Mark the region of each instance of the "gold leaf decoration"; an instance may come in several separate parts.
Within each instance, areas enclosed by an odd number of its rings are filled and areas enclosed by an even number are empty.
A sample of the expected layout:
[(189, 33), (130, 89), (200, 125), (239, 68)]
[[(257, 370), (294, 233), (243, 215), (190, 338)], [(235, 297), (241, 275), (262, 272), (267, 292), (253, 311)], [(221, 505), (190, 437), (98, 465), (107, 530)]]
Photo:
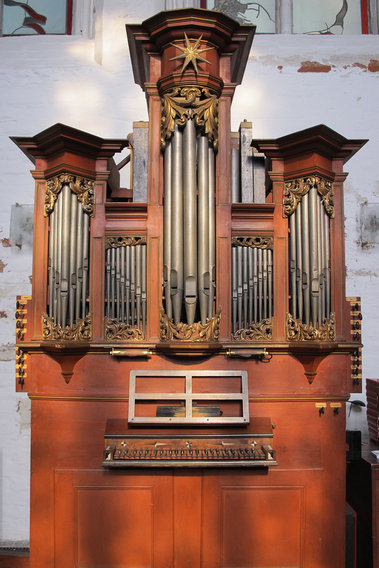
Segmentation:
[(286, 322), (286, 332), (288, 341), (335, 341), (335, 314), (331, 313), (329, 318), (325, 319), (325, 323), (316, 328), (311, 325), (307, 325), (299, 320), (295, 320), (291, 314), (287, 313)]
[(105, 318), (105, 337), (107, 341), (139, 341), (144, 340), (145, 337), (143, 331), (137, 328), (131, 326), (116, 319), (109, 318)]
[(107, 236), (105, 245), (106, 249), (111, 248), (117, 248), (129, 246), (133, 246), (146, 244), (146, 236)]
[(161, 128), (161, 146), (163, 150), (166, 145), (166, 140), (170, 139), (175, 129), (175, 125), (184, 126), (188, 119), (194, 119), (196, 125), (203, 128), (210, 142), (213, 142), (214, 149), (217, 150), (218, 140), (218, 98), (209, 88), (203, 87), (188, 87), (176, 87), (162, 97)]
[(233, 335), (233, 339), (237, 341), (249, 342), (254, 341), (262, 341), (272, 340), (272, 330), (273, 324), (271, 318), (268, 318), (256, 323), (251, 323), (247, 329), (241, 329), (236, 331)]
[(72, 175), (67, 173), (64, 173), (47, 180), (44, 207), (44, 215), (49, 216), (53, 210), (58, 195), (64, 185), (68, 185), (72, 191), (76, 194), (79, 201), (81, 202), (83, 210), (90, 216), (94, 216), (94, 207), (95, 203), (94, 196), (94, 181), (84, 177)]
[[(184, 59), (182, 68), (181, 73), (183, 73), (187, 66), (191, 63), (194, 68), (196, 75), (198, 72), (197, 61), (203, 61), (201, 62), (211, 63), (200, 54), (204, 52), (215, 48), (210, 47), (201, 49), (199, 48), (203, 35), (196, 39), (190, 38), (190, 40), (184, 32), (185, 43), (185, 47), (174, 43), (170, 44), (177, 48), (183, 53), (175, 57), (173, 57), (169, 60), (171, 61), (179, 59)], [(191, 41), (196, 42), (192, 44)]]
[(255, 235), (253, 236), (232, 236), (232, 244), (242, 246), (253, 248), (268, 249), (273, 249), (273, 236), (263, 236)]
[(295, 210), (302, 197), (308, 193), (312, 187), (316, 187), (319, 194), (322, 198), (322, 202), (324, 206), (325, 210), (329, 217), (334, 218), (334, 190), (332, 182), (320, 176), (315, 175), (304, 178), (300, 178), (285, 182), (283, 196), (283, 216), (286, 217), (290, 216)]
[(209, 318), (205, 324), (201, 324), (201, 322), (197, 322), (191, 325), (180, 322), (178, 324), (174, 324), (173, 320), (169, 319), (163, 308), (161, 306), (160, 313), (160, 328), (161, 332), (160, 337), (161, 341), (176, 341), (199, 342), (213, 342), (218, 341), (220, 334), (220, 328), (221, 310), (220, 308), (212, 318)]
[(92, 337), (92, 332), (91, 317), (89, 313), (84, 319), (80, 319), (72, 326), (67, 326), (63, 328), (44, 312), (42, 319), (42, 332), (44, 340), (57, 341), (89, 341)]

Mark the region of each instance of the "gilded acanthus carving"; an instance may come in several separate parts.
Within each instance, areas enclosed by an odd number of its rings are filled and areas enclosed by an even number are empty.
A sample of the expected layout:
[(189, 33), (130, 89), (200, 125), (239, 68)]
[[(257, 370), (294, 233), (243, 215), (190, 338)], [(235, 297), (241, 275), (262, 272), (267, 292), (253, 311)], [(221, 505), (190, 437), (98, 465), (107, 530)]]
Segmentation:
[(300, 321), (295, 319), (291, 314), (287, 313), (286, 322), (286, 332), (288, 341), (335, 341), (335, 314), (331, 313), (329, 318), (326, 319), (324, 324), (316, 328), (311, 325), (307, 325)]
[(255, 235), (253, 236), (232, 236), (232, 244), (242, 246), (253, 248), (268, 249), (273, 249), (273, 236), (263, 236)]
[(44, 340), (57, 341), (63, 340), (64, 341), (89, 341), (92, 337), (92, 332), (91, 317), (89, 313), (85, 318), (80, 320), (72, 326), (67, 326), (63, 328), (44, 312), (42, 319), (42, 332)]
[(180, 322), (178, 324), (174, 324), (173, 320), (169, 319), (163, 308), (160, 309), (160, 337), (161, 341), (180, 341), (197, 342), (201, 341), (206, 342), (213, 342), (218, 341), (220, 333), (220, 329), (221, 309), (218, 310), (217, 313), (204, 324), (198, 322), (190, 325)]
[(285, 182), (283, 197), (283, 215), (288, 217), (295, 211), (297, 204), (301, 201), (302, 197), (308, 193), (312, 187), (316, 187), (319, 194), (322, 198), (322, 202), (324, 206), (325, 210), (329, 217), (334, 218), (334, 196), (333, 183), (330, 181), (320, 176), (310, 176), (305, 178), (300, 178)]
[(146, 244), (146, 236), (107, 236), (105, 245), (106, 249), (111, 248), (118, 248), (128, 246), (133, 246)]
[(266, 341), (272, 339), (272, 319), (270, 318), (268, 319), (264, 319), (257, 323), (253, 323), (246, 329), (241, 329), (236, 331), (233, 335), (233, 339), (237, 341), (249, 342), (254, 341)]
[(175, 124), (183, 127), (188, 119), (194, 119), (196, 125), (204, 128), (205, 133), (208, 137), (210, 142), (213, 142), (213, 147), (217, 150), (218, 140), (218, 98), (209, 88), (203, 87), (176, 87), (162, 97), (161, 132), (161, 147), (165, 148), (166, 144), (166, 140), (170, 139), (175, 129)]
[(76, 176), (68, 173), (64, 173), (47, 180), (46, 187), (44, 210), (45, 217), (46, 216), (50, 215), (54, 208), (55, 202), (59, 193), (64, 185), (68, 185), (72, 191), (76, 194), (79, 201), (81, 202), (83, 210), (90, 216), (94, 216), (94, 207), (95, 203), (94, 196), (94, 181), (80, 176)]
[(107, 341), (139, 341), (144, 340), (145, 337), (143, 331), (137, 328), (135, 328), (125, 323), (121, 322), (116, 319), (109, 318), (105, 318), (105, 337)]

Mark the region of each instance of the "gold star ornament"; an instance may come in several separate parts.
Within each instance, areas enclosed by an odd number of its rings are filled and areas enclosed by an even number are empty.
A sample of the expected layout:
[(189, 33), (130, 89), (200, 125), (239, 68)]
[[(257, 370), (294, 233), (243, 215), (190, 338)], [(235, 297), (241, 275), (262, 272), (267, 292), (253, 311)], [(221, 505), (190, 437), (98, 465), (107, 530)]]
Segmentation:
[[(196, 73), (198, 73), (197, 61), (202, 61), (207, 63), (211, 63), (200, 54), (211, 49), (211, 47), (208, 48), (198, 49), (202, 39), (202, 34), (197, 40), (193, 39), (189, 39), (184, 32), (185, 42), (185, 47), (172, 43), (170, 44), (181, 50), (182, 54), (179, 55), (170, 59), (170, 61), (180, 59), (184, 59), (182, 68), (181, 73), (185, 72), (184, 71), (190, 63), (192, 64)], [(191, 43), (193, 41), (196, 43)]]

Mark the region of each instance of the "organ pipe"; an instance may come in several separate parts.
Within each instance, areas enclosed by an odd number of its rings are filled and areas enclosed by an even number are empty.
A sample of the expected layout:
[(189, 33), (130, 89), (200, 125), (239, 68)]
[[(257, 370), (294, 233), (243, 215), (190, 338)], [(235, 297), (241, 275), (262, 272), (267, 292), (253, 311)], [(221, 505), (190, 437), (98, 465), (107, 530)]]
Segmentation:
[[(233, 238), (232, 251), (232, 314), (233, 334), (238, 330), (248, 329), (253, 325), (267, 318), (271, 318), (273, 314), (273, 276), (272, 269), (273, 261), (272, 250), (268, 246), (262, 247), (256, 246), (253, 239), (237, 237)], [(240, 244), (240, 240), (245, 240), (244, 244)]]
[(203, 325), (213, 316), (215, 291), (215, 152), (209, 141), (208, 136), (202, 133), (193, 119), (189, 118), (183, 127), (176, 126), (171, 139), (166, 145), (164, 156), (164, 258), (163, 283), (166, 315), (176, 323), (183, 322), (192, 326), (199, 319)]
[(105, 278), (105, 316), (129, 327), (145, 330), (146, 323), (147, 299), (146, 264), (147, 260), (146, 245), (145, 239), (141, 237), (109, 237), (106, 247)]
[(187, 322), (192, 325), (195, 320), (197, 293), (197, 213), (196, 190), (196, 132), (195, 125), (193, 120), (189, 120), (183, 132), (183, 202), (185, 214), (183, 220), (184, 236), (184, 299)]
[(72, 327), (81, 318), (85, 318), (88, 314), (88, 299), (89, 216), (83, 209), (76, 195), (68, 184), (63, 184), (57, 196), (54, 208), (50, 213), (49, 240), (48, 246), (49, 250), (48, 303), (47, 313), (61, 328)]
[(330, 270), (329, 217), (326, 211), (321, 197), (318, 192), (317, 185), (313, 185), (303, 197), (289, 218), (290, 237), (289, 242), (289, 275), (290, 297), (290, 311), (293, 316), (307, 325), (319, 327), (330, 317), (331, 308), (330, 303)]

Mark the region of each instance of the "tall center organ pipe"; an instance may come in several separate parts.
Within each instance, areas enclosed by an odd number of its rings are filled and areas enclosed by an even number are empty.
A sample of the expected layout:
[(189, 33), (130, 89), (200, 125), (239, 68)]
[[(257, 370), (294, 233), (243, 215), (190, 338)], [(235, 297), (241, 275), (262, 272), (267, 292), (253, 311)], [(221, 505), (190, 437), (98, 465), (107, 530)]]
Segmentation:
[(290, 260), (290, 311), (294, 318), (300, 320), (307, 325), (311, 324), (315, 327), (322, 325), (329, 316), (331, 311), (330, 298), (330, 265), (329, 234), (330, 226), (329, 217), (324, 207), (316, 186), (314, 184), (302, 198), (289, 219), (290, 238), (289, 242)]
[(76, 194), (71, 191), (69, 184), (64, 184), (58, 194), (54, 208), (50, 215), (49, 244), (48, 314), (62, 329), (68, 325), (72, 327), (81, 318), (85, 318), (88, 314), (88, 306), (87, 302), (88, 292), (89, 224), (89, 216), (83, 209)]
[(183, 321), (191, 326), (199, 318), (203, 325), (213, 314), (215, 290), (214, 274), (215, 268), (215, 154), (206, 135), (201, 135), (193, 119), (189, 118), (183, 128), (176, 127), (171, 139), (167, 143), (164, 156), (164, 269), (163, 273), (165, 304), (166, 313), (176, 324)]
[(184, 215), (184, 299), (187, 322), (192, 325), (195, 321), (197, 292), (197, 241), (196, 237), (197, 227), (197, 209), (196, 186), (196, 128), (193, 120), (188, 120), (183, 133), (183, 193)]

